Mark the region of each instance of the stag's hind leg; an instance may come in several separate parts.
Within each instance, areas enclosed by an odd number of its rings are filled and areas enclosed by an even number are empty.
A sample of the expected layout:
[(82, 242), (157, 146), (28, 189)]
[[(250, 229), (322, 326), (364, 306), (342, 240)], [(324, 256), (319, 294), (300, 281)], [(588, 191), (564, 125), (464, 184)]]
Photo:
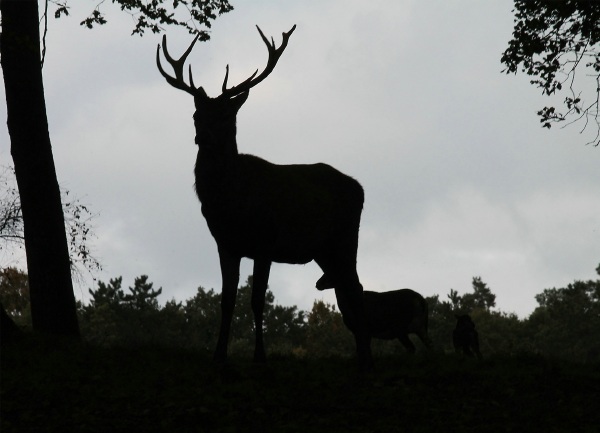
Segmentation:
[(218, 340), (214, 356), (214, 360), (218, 362), (225, 362), (227, 358), (227, 349), (231, 323), (234, 309), (239, 281), (239, 270), (241, 258), (231, 255), (219, 247), (219, 252), (222, 280), (221, 309), (221, 321)]

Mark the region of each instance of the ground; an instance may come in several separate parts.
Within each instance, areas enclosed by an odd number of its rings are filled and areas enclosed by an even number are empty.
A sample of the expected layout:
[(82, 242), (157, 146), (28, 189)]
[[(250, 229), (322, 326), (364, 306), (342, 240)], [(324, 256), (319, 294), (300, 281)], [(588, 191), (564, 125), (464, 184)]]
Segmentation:
[(103, 349), (76, 344), (35, 339), (2, 348), (1, 393), (1, 432), (133, 432), (173, 431), (182, 432), (486, 432), (600, 432), (600, 366), (553, 361), (533, 355), (487, 357), (482, 361), (438, 354), (410, 356), (402, 354), (376, 361), (376, 370), (373, 374), (359, 375), (353, 358), (301, 359), (293, 357), (272, 357), (267, 366), (253, 364), (250, 359), (235, 358), (225, 367), (213, 364), (210, 354), (152, 348), (123, 348)]

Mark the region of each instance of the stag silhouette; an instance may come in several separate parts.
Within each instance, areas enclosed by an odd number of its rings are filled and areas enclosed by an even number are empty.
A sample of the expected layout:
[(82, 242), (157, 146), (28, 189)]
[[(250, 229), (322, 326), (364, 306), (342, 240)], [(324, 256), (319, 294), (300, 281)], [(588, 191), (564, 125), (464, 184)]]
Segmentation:
[(162, 38), (162, 50), (165, 58), (174, 70), (174, 77), (165, 72), (160, 61), (160, 44), (157, 49), (157, 67), (169, 84), (192, 95), (195, 103), (194, 121), (198, 151), (195, 169), (195, 189), (210, 231), (217, 243), (222, 277), (221, 324), (214, 359), (220, 362), (226, 361), (228, 339), (239, 280), (240, 260), (244, 257), (254, 259), (252, 297), (251, 302), (255, 324), (255, 340), (254, 362), (264, 362), (266, 358), (263, 340), (263, 313), (265, 296), (272, 262), (304, 264), (314, 260), (325, 273), (316, 284), (319, 289), (334, 288), (345, 323), (355, 336), (359, 365), (363, 369), (370, 369), (372, 361), (362, 302), (362, 287), (356, 269), (358, 234), (364, 198), (363, 188), (356, 180), (323, 163), (307, 165), (276, 165), (252, 155), (238, 153), (236, 138), (236, 116), (249, 94), (249, 90), (267, 77), (273, 70), (296, 26), (284, 34), (282, 44), (277, 48), (273, 39), (269, 41), (257, 25), (258, 31), (268, 50), (268, 63), (260, 74), (256, 71), (244, 81), (232, 87), (226, 87), (230, 68), (227, 64), (221, 95), (210, 98), (203, 88), (194, 86), (191, 65), (189, 69), (189, 85), (184, 80), (184, 64), (198, 38), (194, 39), (180, 59), (174, 59), (168, 53), (166, 35)]

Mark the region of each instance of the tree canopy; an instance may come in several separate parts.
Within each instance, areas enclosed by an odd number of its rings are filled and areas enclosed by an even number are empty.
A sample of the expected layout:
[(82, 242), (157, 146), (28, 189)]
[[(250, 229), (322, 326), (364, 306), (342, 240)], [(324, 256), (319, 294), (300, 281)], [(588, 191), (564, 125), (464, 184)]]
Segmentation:
[[(440, 301), (438, 295), (426, 298), (429, 306), (429, 335), (436, 353), (453, 353), (452, 332), (456, 324), (455, 314), (470, 314), (476, 325), (484, 358), (495, 354), (516, 355), (527, 353), (580, 362), (600, 362), (600, 280), (576, 281), (562, 288), (546, 289), (536, 296), (538, 306), (527, 319), (493, 309), (496, 296), (480, 277), (473, 277), (472, 291), (463, 294), (451, 289), (446, 300)], [(179, 348), (211, 353), (216, 345), (220, 310), (220, 293), (199, 287), (194, 297), (181, 301), (172, 299), (161, 305), (158, 298), (163, 288), (156, 289), (148, 276), (142, 275), (128, 289), (124, 289), (122, 277), (112, 279), (107, 283), (98, 280), (96, 287), (89, 290), (91, 298), (88, 304), (78, 302), (78, 313), (83, 339), (96, 346), (109, 347), (140, 347)], [(273, 292), (267, 290), (264, 320), (265, 342), (269, 353), (304, 358), (349, 357), (354, 351), (354, 340), (335, 305), (316, 299), (310, 311), (303, 311), (294, 306), (277, 305)], [(230, 353), (250, 358), (254, 347), (254, 324), (251, 306), (252, 277), (239, 287), (231, 332)], [(29, 312), (27, 275), (13, 267), (0, 271), (0, 301), (17, 325), (28, 327), (31, 319)], [(399, 342), (373, 339), (372, 352), (377, 356), (408, 356)], [(424, 346), (414, 339), (418, 351), (425, 351)]]
[(587, 0), (564, 0), (560, 1), (532, 0), (515, 0), (514, 5), (515, 22), (513, 36), (502, 56), (501, 61), (506, 67), (503, 72), (510, 73), (522, 72), (533, 77), (530, 83), (541, 89), (543, 94), (549, 96), (565, 93), (562, 109), (553, 105), (544, 107), (537, 112), (544, 127), (549, 128), (555, 123), (568, 125), (577, 122), (583, 123), (582, 132), (591, 124), (596, 129), (595, 136), (588, 144), (592, 143), (597, 147), (600, 143), (600, 117), (599, 113), (600, 91), (600, 2)]

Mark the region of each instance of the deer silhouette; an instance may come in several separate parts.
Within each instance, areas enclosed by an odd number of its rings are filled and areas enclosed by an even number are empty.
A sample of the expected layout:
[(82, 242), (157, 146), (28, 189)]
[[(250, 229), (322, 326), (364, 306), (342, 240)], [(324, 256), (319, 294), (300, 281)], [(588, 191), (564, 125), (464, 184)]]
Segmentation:
[(255, 322), (255, 340), (254, 362), (265, 362), (266, 358), (263, 340), (263, 311), (270, 270), (272, 262), (304, 264), (314, 260), (324, 273), (317, 283), (318, 289), (333, 288), (346, 325), (355, 336), (359, 365), (362, 369), (370, 369), (372, 362), (362, 302), (362, 287), (356, 269), (358, 235), (364, 195), (361, 185), (354, 179), (323, 163), (304, 165), (276, 165), (255, 156), (239, 153), (236, 140), (236, 114), (248, 97), (250, 89), (262, 81), (272, 72), (295, 29), (295, 24), (290, 31), (284, 32), (282, 44), (277, 48), (273, 39), (269, 41), (257, 25), (258, 31), (268, 50), (268, 62), (260, 74), (256, 71), (240, 84), (227, 88), (229, 65), (227, 65), (221, 94), (214, 98), (209, 97), (203, 88), (194, 85), (190, 64), (188, 85), (184, 80), (184, 64), (198, 38), (194, 39), (180, 59), (174, 59), (168, 53), (166, 35), (162, 36), (162, 50), (165, 58), (174, 70), (174, 77), (165, 72), (160, 61), (160, 43), (157, 49), (157, 67), (169, 84), (192, 95), (195, 103), (194, 121), (198, 151), (195, 169), (195, 188), (209, 229), (217, 244), (222, 278), (221, 323), (214, 359), (225, 363), (230, 328), (239, 280), (240, 260), (244, 257), (253, 259), (253, 283), (251, 303)]

